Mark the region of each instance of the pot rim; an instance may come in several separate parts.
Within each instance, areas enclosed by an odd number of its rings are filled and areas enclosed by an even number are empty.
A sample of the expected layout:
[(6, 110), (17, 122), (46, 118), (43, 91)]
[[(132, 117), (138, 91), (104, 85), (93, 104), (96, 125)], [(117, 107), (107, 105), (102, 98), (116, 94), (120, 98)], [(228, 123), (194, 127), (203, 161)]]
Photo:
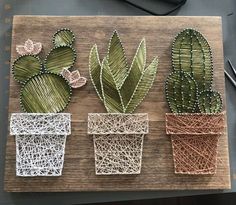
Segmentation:
[(223, 111), (219, 113), (166, 113), (164, 114), (168, 116), (169, 115), (181, 116), (186, 115), (191, 115), (206, 116), (216, 116), (225, 115), (226, 113), (226, 111)]
[[(225, 123), (226, 111), (219, 113), (166, 113), (165, 124), (166, 122), (166, 134), (171, 135), (190, 135), (188, 136), (197, 135), (221, 135), (226, 132), (225, 131), (226, 126)], [(202, 119), (200, 118), (201, 122), (206, 122), (201, 126), (198, 122), (197, 126), (191, 125), (192, 121), (188, 121), (191, 123), (188, 123), (186, 119), (188, 116), (191, 117), (195, 116), (198, 117), (203, 117)], [(209, 116), (210, 118), (208, 119), (213, 120), (211, 119), (216, 120), (217, 124), (213, 124), (216, 126), (211, 126), (212, 122), (210, 120), (208, 124), (207, 121), (202, 121), (209, 118), (203, 118)], [(175, 120), (171, 118), (168, 117), (174, 116), (176, 120), (176, 124), (174, 124)], [(217, 118), (219, 118), (219, 121), (217, 121)], [(186, 117), (181, 119), (181, 117)]]
[[(70, 135), (71, 133), (71, 113), (12, 113), (10, 119), (10, 135), (62, 135)], [(54, 121), (50, 121), (48, 118), (49, 122), (43, 117), (50, 117), (55, 120)], [(58, 124), (59, 125), (55, 126), (54, 122), (57, 122)], [(58, 120), (56, 120), (57, 118), (58, 116)]]
[[(88, 113), (88, 129), (87, 133), (90, 135), (105, 135), (112, 134), (116, 135), (125, 134), (129, 135), (134, 134), (141, 134), (139, 135), (148, 134), (149, 132), (149, 122), (148, 113)], [(109, 122), (106, 121), (105, 123), (99, 123), (100, 127), (101, 126), (99, 131), (95, 127), (93, 130), (93, 125), (89, 123), (95, 122), (95, 120), (91, 118), (95, 117), (96, 116), (101, 118), (101, 122), (103, 120), (102, 118), (106, 119), (107, 117), (112, 116), (116, 117), (129, 116), (130, 118), (135, 117), (144, 117), (142, 118), (138, 121), (143, 123), (143, 126), (145, 126), (143, 130), (135, 130), (131, 128), (128, 130), (124, 129), (124, 132), (121, 127), (122, 132), (117, 129), (112, 130), (112, 126), (111, 125), (111, 129), (107, 129), (107, 126), (101, 127)], [(134, 121), (133, 123), (127, 120), (127, 121), (122, 124), (123, 127), (132, 125), (136, 122)], [(114, 125), (115, 126), (114, 122), (115, 120), (111, 121)]]

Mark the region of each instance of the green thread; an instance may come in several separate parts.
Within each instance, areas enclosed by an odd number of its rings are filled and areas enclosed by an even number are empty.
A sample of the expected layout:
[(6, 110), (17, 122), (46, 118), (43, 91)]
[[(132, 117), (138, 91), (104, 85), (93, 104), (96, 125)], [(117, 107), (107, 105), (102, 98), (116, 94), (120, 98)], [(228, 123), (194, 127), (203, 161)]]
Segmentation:
[(73, 32), (70, 29), (66, 28), (62, 28), (60, 29), (53, 35), (53, 39), (52, 41), (55, 47), (62, 46), (72, 46), (73, 42), (75, 41), (75, 37)]
[(66, 80), (60, 75), (52, 73), (45, 73), (39, 74), (29, 79), (23, 86), (21, 90), (20, 101), (22, 109), (27, 112), (42, 113), (55, 113), (63, 111), (70, 101), (72, 92), (71, 88)]
[(132, 113), (145, 97), (149, 90), (152, 86), (156, 76), (158, 61), (157, 57), (153, 60), (151, 64), (145, 69), (146, 61), (146, 46), (145, 39), (142, 39), (138, 47), (130, 67), (128, 70), (127, 66), (128, 67), (125, 54), (124, 49), (117, 31), (114, 32), (109, 42), (108, 53), (105, 57), (101, 64), (100, 62), (96, 44), (92, 48), (90, 52), (89, 63), (89, 71), (91, 80), (96, 92), (103, 103), (108, 112), (123, 113)]
[(220, 93), (216, 91), (209, 90), (205, 90), (199, 94), (198, 103), (198, 107), (200, 111), (200, 112), (205, 113), (217, 113), (221, 111), (222, 109), (222, 99)]
[[(74, 65), (76, 58), (76, 52), (72, 45), (75, 39), (73, 32), (68, 29), (64, 28), (57, 31), (53, 36), (53, 43), (55, 46), (47, 55), (43, 65), (38, 56), (28, 55), (21, 56), (15, 60), (12, 66), (12, 72), (15, 78), (18, 82), (22, 83), (22, 87), (20, 93), (20, 105), (24, 112), (49, 113), (54, 113), (63, 111), (68, 105), (71, 99), (72, 89), (68, 82), (61, 74), (62, 68), (70, 68)], [(22, 58), (26, 62), (21, 63)], [(24, 76), (24, 78), (19, 78), (19, 76)]]
[(100, 80), (101, 66), (100, 59), (99, 61), (99, 56), (97, 48), (97, 47), (96, 43), (92, 48), (90, 52), (89, 59), (89, 72), (90, 78), (95, 89), (101, 101), (103, 101), (103, 99)]
[(189, 113), (193, 112), (210, 113), (216, 113), (221, 112), (222, 108), (222, 101), (220, 93), (211, 90), (213, 78), (213, 73), (212, 52), (209, 44), (201, 33), (193, 29), (188, 28), (183, 30), (176, 36), (172, 46), (172, 62), (173, 70), (171, 74), (167, 77), (166, 84), (166, 96), (168, 104), (172, 112), (177, 113)]
[(32, 55), (24, 55), (20, 56), (13, 62), (12, 67), (12, 73), (14, 77), (14, 78), (17, 82), (22, 83), (26, 82), (28, 79), (37, 74), (41, 72), (42, 72), (43, 67), (41, 61), (38, 56)]
[(70, 46), (59, 46), (51, 49), (51, 50), (46, 57), (44, 64), (46, 70), (51, 72), (60, 74), (62, 72), (63, 68), (66, 68), (71, 69), (73, 66), (76, 60), (76, 52), (74, 48)]

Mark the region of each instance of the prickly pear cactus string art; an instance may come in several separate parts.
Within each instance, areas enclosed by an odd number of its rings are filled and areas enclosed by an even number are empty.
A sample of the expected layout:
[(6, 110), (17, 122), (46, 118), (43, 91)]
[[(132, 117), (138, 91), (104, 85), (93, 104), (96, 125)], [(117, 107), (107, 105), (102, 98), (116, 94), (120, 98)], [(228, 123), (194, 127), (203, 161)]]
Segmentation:
[(224, 130), (224, 113), (222, 113), (222, 101), (220, 93), (212, 89), (213, 71), (212, 54), (210, 45), (201, 33), (193, 29), (185, 29), (177, 35), (172, 46), (172, 60), (173, 70), (167, 78), (165, 87), (167, 100), (170, 110), (174, 113), (166, 113), (166, 131), (171, 137), (175, 170), (175, 173), (180, 174), (213, 174), (216, 172), (217, 158), (217, 144), (220, 136)]
[(96, 44), (93, 46), (90, 52), (89, 65), (90, 77), (98, 96), (105, 107), (108, 113), (89, 113), (88, 118), (88, 134), (93, 135), (95, 158), (95, 169), (97, 175), (126, 174), (139, 174), (141, 171), (142, 151), (144, 135), (148, 133), (148, 116), (146, 113), (132, 114), (136, 108), (145, 97), (152, 85), (156, 76), (158, 61), (157, 56), (146, 68), (146, 43), (144, 37), (138, 47), (135, 55), (130, 66), (128, 65), (124, 49), (117, 31), (115, 31), (110, 39), (107, 54), (101, 62)]
[[(73, 32), (64, 28), (57, 31), (53, 36), (53, 47), (44, 60), (42, 60), (35, 54), (39, 54), (41, 50), (39, 50), (32, 56), (32, 52), (28, 53), (26, 52), (28, 47), (29, 47), (27, 41), (31, 41), (31, 48), (40, 43), (35, 43), (31, 40), (27, 40), (22, 49), (19, 44), (17, 47), (17, 51), (20, 55), (25, 48), (24, 56), (22, 55), (14, 61), (12, 68), (12, 72), (15, 79), (22, 84), (20, 100), (22, 109), (27, 112), (42, 113), (59, 112), (63, 111), (66, 107), (69, 104), (72, 92), (72, 88), (78, 88), (82, 86), (86, 83), (86, 79), (80, 75), (78, 70), (71, 71), (76, 59), (76, 50), (72, 47), (75, 39)], [(68, 79), (68, 73), (72, 72), (72, 78)], [(21, 48), (21, 52), (19, 52), (19, 48)], [(34, 48), (30, 49), (34, 51)]]
[(21, 108), (28, 113), (13, 113), (11, 117), (10, 128), (11, 135), (16, 135), (16, 176), (61, 176), (64, 159), (64, 153), (66, 141), (66, 137), (71, 134), (71, 120), (70, 113), (59, 113), (67, 107), (70, 101), (72, 93), (72, 88), (79, 88), (86, 84), (86, 78), (81, 77), (78, 70), (71, 70), (76, 60), (76, 54), (75, 50), (72, 46), (75, 39), (73, 32), (64, 28), (57, 31), (53, 36), (53, 47), (47, 56), (45, 60), (41, 60), (38, 55), (42, 49), (42, 43), (38, 42), (35, 43), (29, 39), (22, 45), (17, 45), (16, 51), (21, 55), (13, 62), (12, 71), (14, 78), (21, 84), (20, 101)]

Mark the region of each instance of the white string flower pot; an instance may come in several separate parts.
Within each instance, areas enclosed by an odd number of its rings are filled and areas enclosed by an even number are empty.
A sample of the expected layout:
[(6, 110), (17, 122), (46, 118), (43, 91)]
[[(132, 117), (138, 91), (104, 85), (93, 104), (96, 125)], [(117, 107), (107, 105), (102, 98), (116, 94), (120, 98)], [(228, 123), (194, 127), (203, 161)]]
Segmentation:
[(15, 136), (16, 146), (16, 175), (25, 177), (30, 176), (60, 176), (62, 173), (66, 140), (67, 135), (71, 134), (71, 113), (12, 113), (10, 121), (10, 134)]
[(216, 114), (196, 113), (184, 113), (180, 114), (166, 113), (166, 133), (170, 135), (171, 139), (175, 172), (177, 174), (205, 175), (211, 174), (211, 175), (216, 173), (217, 163), (217, 150), (219, 138), (224, 132), (224, 126), (225, 114), (223, 113)]
[(148, 116), (146, 113), (134, 114), (112, 113), (88, 113), (88, 134), (93, 136), (95, 159), (95, 171), (97, 175), (129, 174), (140, 174), (141, 170), (142, 157), (143, 143), (144, 137), (148, 132)]

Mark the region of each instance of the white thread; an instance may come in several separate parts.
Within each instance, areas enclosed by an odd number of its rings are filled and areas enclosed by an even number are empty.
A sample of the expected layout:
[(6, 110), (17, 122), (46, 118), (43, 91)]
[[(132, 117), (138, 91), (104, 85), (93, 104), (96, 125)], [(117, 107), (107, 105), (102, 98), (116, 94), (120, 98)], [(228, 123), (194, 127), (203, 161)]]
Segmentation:
[(132, 114), (118, 113), (88, 113), (88, 134), (99, 134), (103, 135), (110, 134), (147, 134), (148, 132), (148, 115), (145, 113)]
[(60, 176), (62, 173), (66, 140), (67, 135), (71, 134), (71, 115), (68, 113), (13, 113), (11, 117), (10, 127), (10, 131), (11, 135), (15, 135), (16, 145), (16, 175), (19, 176)]
[(148, 116), (146, 113), (134, 114), (112, 113), (88, 113), (88, 133), (92, 134), (94, 143), (95, 165), (95, 170), (97, 175), (127, 174), (140, 174), (141, 170), (142, 157), (143, 143), (144, 136), (148, 133)]
[(69, 113), (14, 113), (11, 115), (10, 126), (10, 134), (13, 135), (30, 135), (41, 134), (39, 135), (47, 134), (68, 135), (72, 134), (71, 133), (71, 127), (70, 123), (71, 119), (71, 114)]
[(64, 154), (66, 139), (66, 135), (47, 135), (16, 135), (16, 175), (19, 176), (61, 176), (63, 167), (64, 159)]

